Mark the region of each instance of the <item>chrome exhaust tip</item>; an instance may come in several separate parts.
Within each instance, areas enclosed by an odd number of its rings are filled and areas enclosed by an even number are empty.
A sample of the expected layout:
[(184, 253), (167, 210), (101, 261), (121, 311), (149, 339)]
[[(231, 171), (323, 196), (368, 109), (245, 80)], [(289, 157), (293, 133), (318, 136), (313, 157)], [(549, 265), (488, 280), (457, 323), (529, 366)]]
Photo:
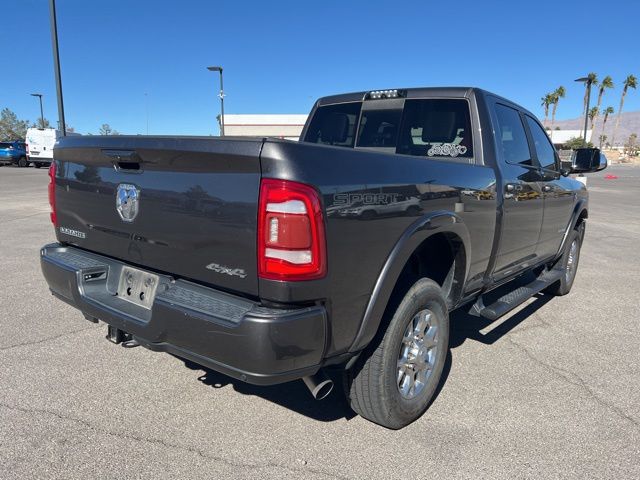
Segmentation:
[(321, 370), (314, 375), (303, 377), (302, 379), (305, 384), (316, 401), (317, 400), (321, 400), (327, 397), (333, 389), (333, 381)]

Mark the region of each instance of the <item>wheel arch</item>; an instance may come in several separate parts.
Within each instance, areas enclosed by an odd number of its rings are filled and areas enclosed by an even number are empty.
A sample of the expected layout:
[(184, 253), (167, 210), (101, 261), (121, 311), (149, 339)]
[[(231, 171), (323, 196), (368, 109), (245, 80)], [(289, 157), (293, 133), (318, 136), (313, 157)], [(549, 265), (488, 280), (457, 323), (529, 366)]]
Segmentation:
[(432, 213), (417, 220), (405, 231), (392, 250), (378, 276), (360, 324), (359, 330), (349, 350), (353, 353), (363, 349), (374, 337), (378, 331), (385, 312), (399, 294), (404, 294), (418, 278), (431, 278), (443, 287), (449, 307), (453, 306), (461, 298), (469, 267), (469, 259), (471, 251), (469, 232), (461, 217), (452, 212), (441, 211)]

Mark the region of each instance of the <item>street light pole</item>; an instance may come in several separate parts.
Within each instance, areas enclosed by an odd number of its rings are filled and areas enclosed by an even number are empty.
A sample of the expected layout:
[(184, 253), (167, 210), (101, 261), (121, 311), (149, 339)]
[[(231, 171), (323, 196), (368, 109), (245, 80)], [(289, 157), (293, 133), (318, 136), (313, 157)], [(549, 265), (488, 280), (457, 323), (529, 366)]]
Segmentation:
[(206, 68), (210, 71), (218, 71), (220, 78), (220, 91), (219, 95), (221, 106), (221, 115), (220, 130), (221, 136), (225, 136), (224, 125), (224, 101), (223, 78), (223, 68), (220, 66), (210, 66)]
[(49, 0), (50, 12), (50, 17), (53, 53), (53, 59), (56, 85), (59, 121), (59, 129), (61, 130), (62, 136), (66, 136), (66, 126), (65, 122), (63, 100), (60, 67), (58, 44), (57, 25), (55, 0)]
[(38, 97), (39, 99), (40, 108), (41, 114), (41, 127), (44, 128), (44, 122), (43, 109), (43, 105), (42, 100), (43, 94), (36, 93), (32, 93), (31, 96)]
[(587, 144), (587, 130), (589, 113), (590, 101), (590, 95), (591, 87), (594, 79), (588, 76), (586, 77), (582, 77), (574, 81), (579, 82), (586, 83), (587, 93), (587, 102), (586, 106), (584, 124), (583, 143), (586, 148)]

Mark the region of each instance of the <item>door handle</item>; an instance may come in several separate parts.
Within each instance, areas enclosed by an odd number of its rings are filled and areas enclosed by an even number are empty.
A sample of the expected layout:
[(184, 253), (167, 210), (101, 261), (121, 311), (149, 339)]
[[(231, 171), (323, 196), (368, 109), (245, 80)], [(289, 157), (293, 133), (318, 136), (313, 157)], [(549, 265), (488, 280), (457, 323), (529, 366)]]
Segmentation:
[(521, 184), (515, 183), (508, 183), (505, 185), (505, 189), (507, 192), (522, 191), (523, 188)]
[(554, 190), (553, 186), (548, 185), (544, 185), (542, 189), (544, 193), (545, 192), (550, 192), (554, 191)]

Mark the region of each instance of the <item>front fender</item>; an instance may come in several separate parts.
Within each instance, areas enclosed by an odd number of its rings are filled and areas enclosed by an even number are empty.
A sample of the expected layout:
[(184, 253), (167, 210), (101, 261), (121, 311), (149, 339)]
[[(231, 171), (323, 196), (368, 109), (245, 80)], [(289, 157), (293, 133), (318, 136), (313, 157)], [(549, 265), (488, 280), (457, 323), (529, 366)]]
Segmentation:
[[(386, 307), (402, 270), (413, 253), (427, 238), (439, 233), (451, 233), (456, 235), (462, 240), (468, 259), (471, 253), (469, 231), (460, 216), (448, 211), (437, 211), (422, 217), (412, 224), (403, 234), (393, 248), (379, 274), (373, 289), (357, 334), (349, 350), (351, 352), (361, 351), (374, 337), (379, 327)], [(470, 262), (466, 261), (463, 283), (467, 276)]]

